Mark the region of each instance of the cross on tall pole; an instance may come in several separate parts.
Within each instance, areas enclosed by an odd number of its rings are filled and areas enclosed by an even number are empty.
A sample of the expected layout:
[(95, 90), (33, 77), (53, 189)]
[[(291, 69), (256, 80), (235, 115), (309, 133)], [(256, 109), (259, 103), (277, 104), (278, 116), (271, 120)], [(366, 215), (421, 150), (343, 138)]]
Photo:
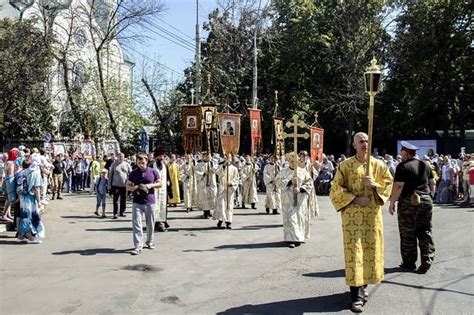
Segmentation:
[[(293, 128), (293, 133), (288, 133), (284, 132), (283, 135), (284, 138), (293, 138), (294, 143), (293, 144), (293, 152), (294, 150), (293, 156), (294, 160), (293, 181), (296, 184), (294, 188), (298, 187), (297, 178), (298, 157), (297, 152), (297, 146), (298, 138), (308, 139), (310, 135), (306, 132), (302, 134), (298, 134), (298, 128), (306, 128), (308, 127), (304, 122), (300, 120), (297, 114), (294, 114), (291, 120), (286, 122), (285, 126), (288, 128)], [(297, 206), (297, 193), (294, 193), (294, 206)]]

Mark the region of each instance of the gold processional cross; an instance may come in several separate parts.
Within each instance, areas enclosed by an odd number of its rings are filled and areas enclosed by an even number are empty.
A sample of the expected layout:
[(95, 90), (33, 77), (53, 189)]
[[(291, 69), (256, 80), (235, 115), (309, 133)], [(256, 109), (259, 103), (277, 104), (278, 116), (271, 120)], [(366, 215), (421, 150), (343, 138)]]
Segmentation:
[[(292, 188), (297, 188), (298, 186), (297, 178), (298, 156), (297, 146), (298, 138), (308, 139), (310, 135), (306, 132), (302, 134), (298, 134), (298, 127), (302, 128), (306, 128), (308, 127), (304, 122), (300, 120), (297, 114), (294, 114), (291, 120), (286, 122), (286, 128), (293, 128), (293, 133), (287, 134), (289, 133), (284, 132), (283, 135), (284, 138), (293, 138), (293, 152), (294, 164), (293, 177), (293, 181), (297, 186)], [(294, 206), (297, 206), (297, 193), (294, 193)]]

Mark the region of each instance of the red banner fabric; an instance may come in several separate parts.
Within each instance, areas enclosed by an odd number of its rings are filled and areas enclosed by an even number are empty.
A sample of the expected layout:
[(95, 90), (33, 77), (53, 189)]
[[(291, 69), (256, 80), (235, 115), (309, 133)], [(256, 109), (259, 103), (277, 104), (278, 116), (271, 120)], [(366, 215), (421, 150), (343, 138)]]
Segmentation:
[(320, 163), (322, 162), (322, 158), (324, 145), (324, 129), (316, 127), (310, 127), (311, 139), (311, 160), (312, 162), (317, 161)]
[(240, 114), (218, 113), (221, 144), (222, 150), (224, 155), (229, 154), (238, 154), (240, 146)]
[(250, 122), (251, 132), (251, 155), (254, 156), (260, 151), (262, 145), (261, 124), (261, 110), (257, 109), (249, 109)]
[(201, 107), (194, 105), (183, 105), (181, 113), (182, 115), (183, 141), (183, 147), (186, 153), (191, 153), (199, 151), (202, 151), (201, 125), (202, 118)]

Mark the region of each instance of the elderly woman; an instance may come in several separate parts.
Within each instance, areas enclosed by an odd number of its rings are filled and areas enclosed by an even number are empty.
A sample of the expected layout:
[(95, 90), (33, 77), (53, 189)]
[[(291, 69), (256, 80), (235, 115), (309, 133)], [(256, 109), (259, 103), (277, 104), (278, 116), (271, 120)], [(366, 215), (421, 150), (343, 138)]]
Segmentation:
[(2, 220), (10, 222), (13, 222), (11, 214), (11, 210), (13, 205), (17, 202), (18, 198), (16, 188), (15, 176), (18, 171), (18, 168), (16, 162), (19, 156), (19, 150), (15, 148), (9, 151), (7, 155), (6, 163), (4, 165), (4, 172), (5, 172), (3, 185), (7, 197), (4, 209)]
[(25, 157), (23, 164), (23, 170), (17, 174), (16, 179), (17, 187), (20, 203), (20, 207), (19, 216), (20, 220), (18, 228), (18, 241), (34, 244), (41, 243), (40, 236), (44, 233), (44, 228), (41, 222), (40, 209), (42, 178), (40, 168), (41, 158), (39, 154), (35, 154)]

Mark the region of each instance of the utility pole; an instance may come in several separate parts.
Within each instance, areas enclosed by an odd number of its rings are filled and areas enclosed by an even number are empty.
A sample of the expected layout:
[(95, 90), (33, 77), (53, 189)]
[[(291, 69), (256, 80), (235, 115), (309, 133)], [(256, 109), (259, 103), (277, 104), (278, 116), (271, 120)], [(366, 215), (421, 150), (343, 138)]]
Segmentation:
[(199, 13), (199, 0), (196, 0), (196, 42), (195, 65), (195, 74), (196, 100), (196, 104), (199, 105), (201, 100), (201, 63), (200, 65), (201, 59), (201, 43), (200, 36)]
[(257, 57), (258, 53), (257, 48), (257, 37), (259, 29), (260, 21), (260, 12), (261, 0), (260, 0), (257, 13), (257, 17), (253, 41), (253, 79), (252, 100), (252, 105), (253, 109), (257, 109), (257, 102), (258, 78)]

